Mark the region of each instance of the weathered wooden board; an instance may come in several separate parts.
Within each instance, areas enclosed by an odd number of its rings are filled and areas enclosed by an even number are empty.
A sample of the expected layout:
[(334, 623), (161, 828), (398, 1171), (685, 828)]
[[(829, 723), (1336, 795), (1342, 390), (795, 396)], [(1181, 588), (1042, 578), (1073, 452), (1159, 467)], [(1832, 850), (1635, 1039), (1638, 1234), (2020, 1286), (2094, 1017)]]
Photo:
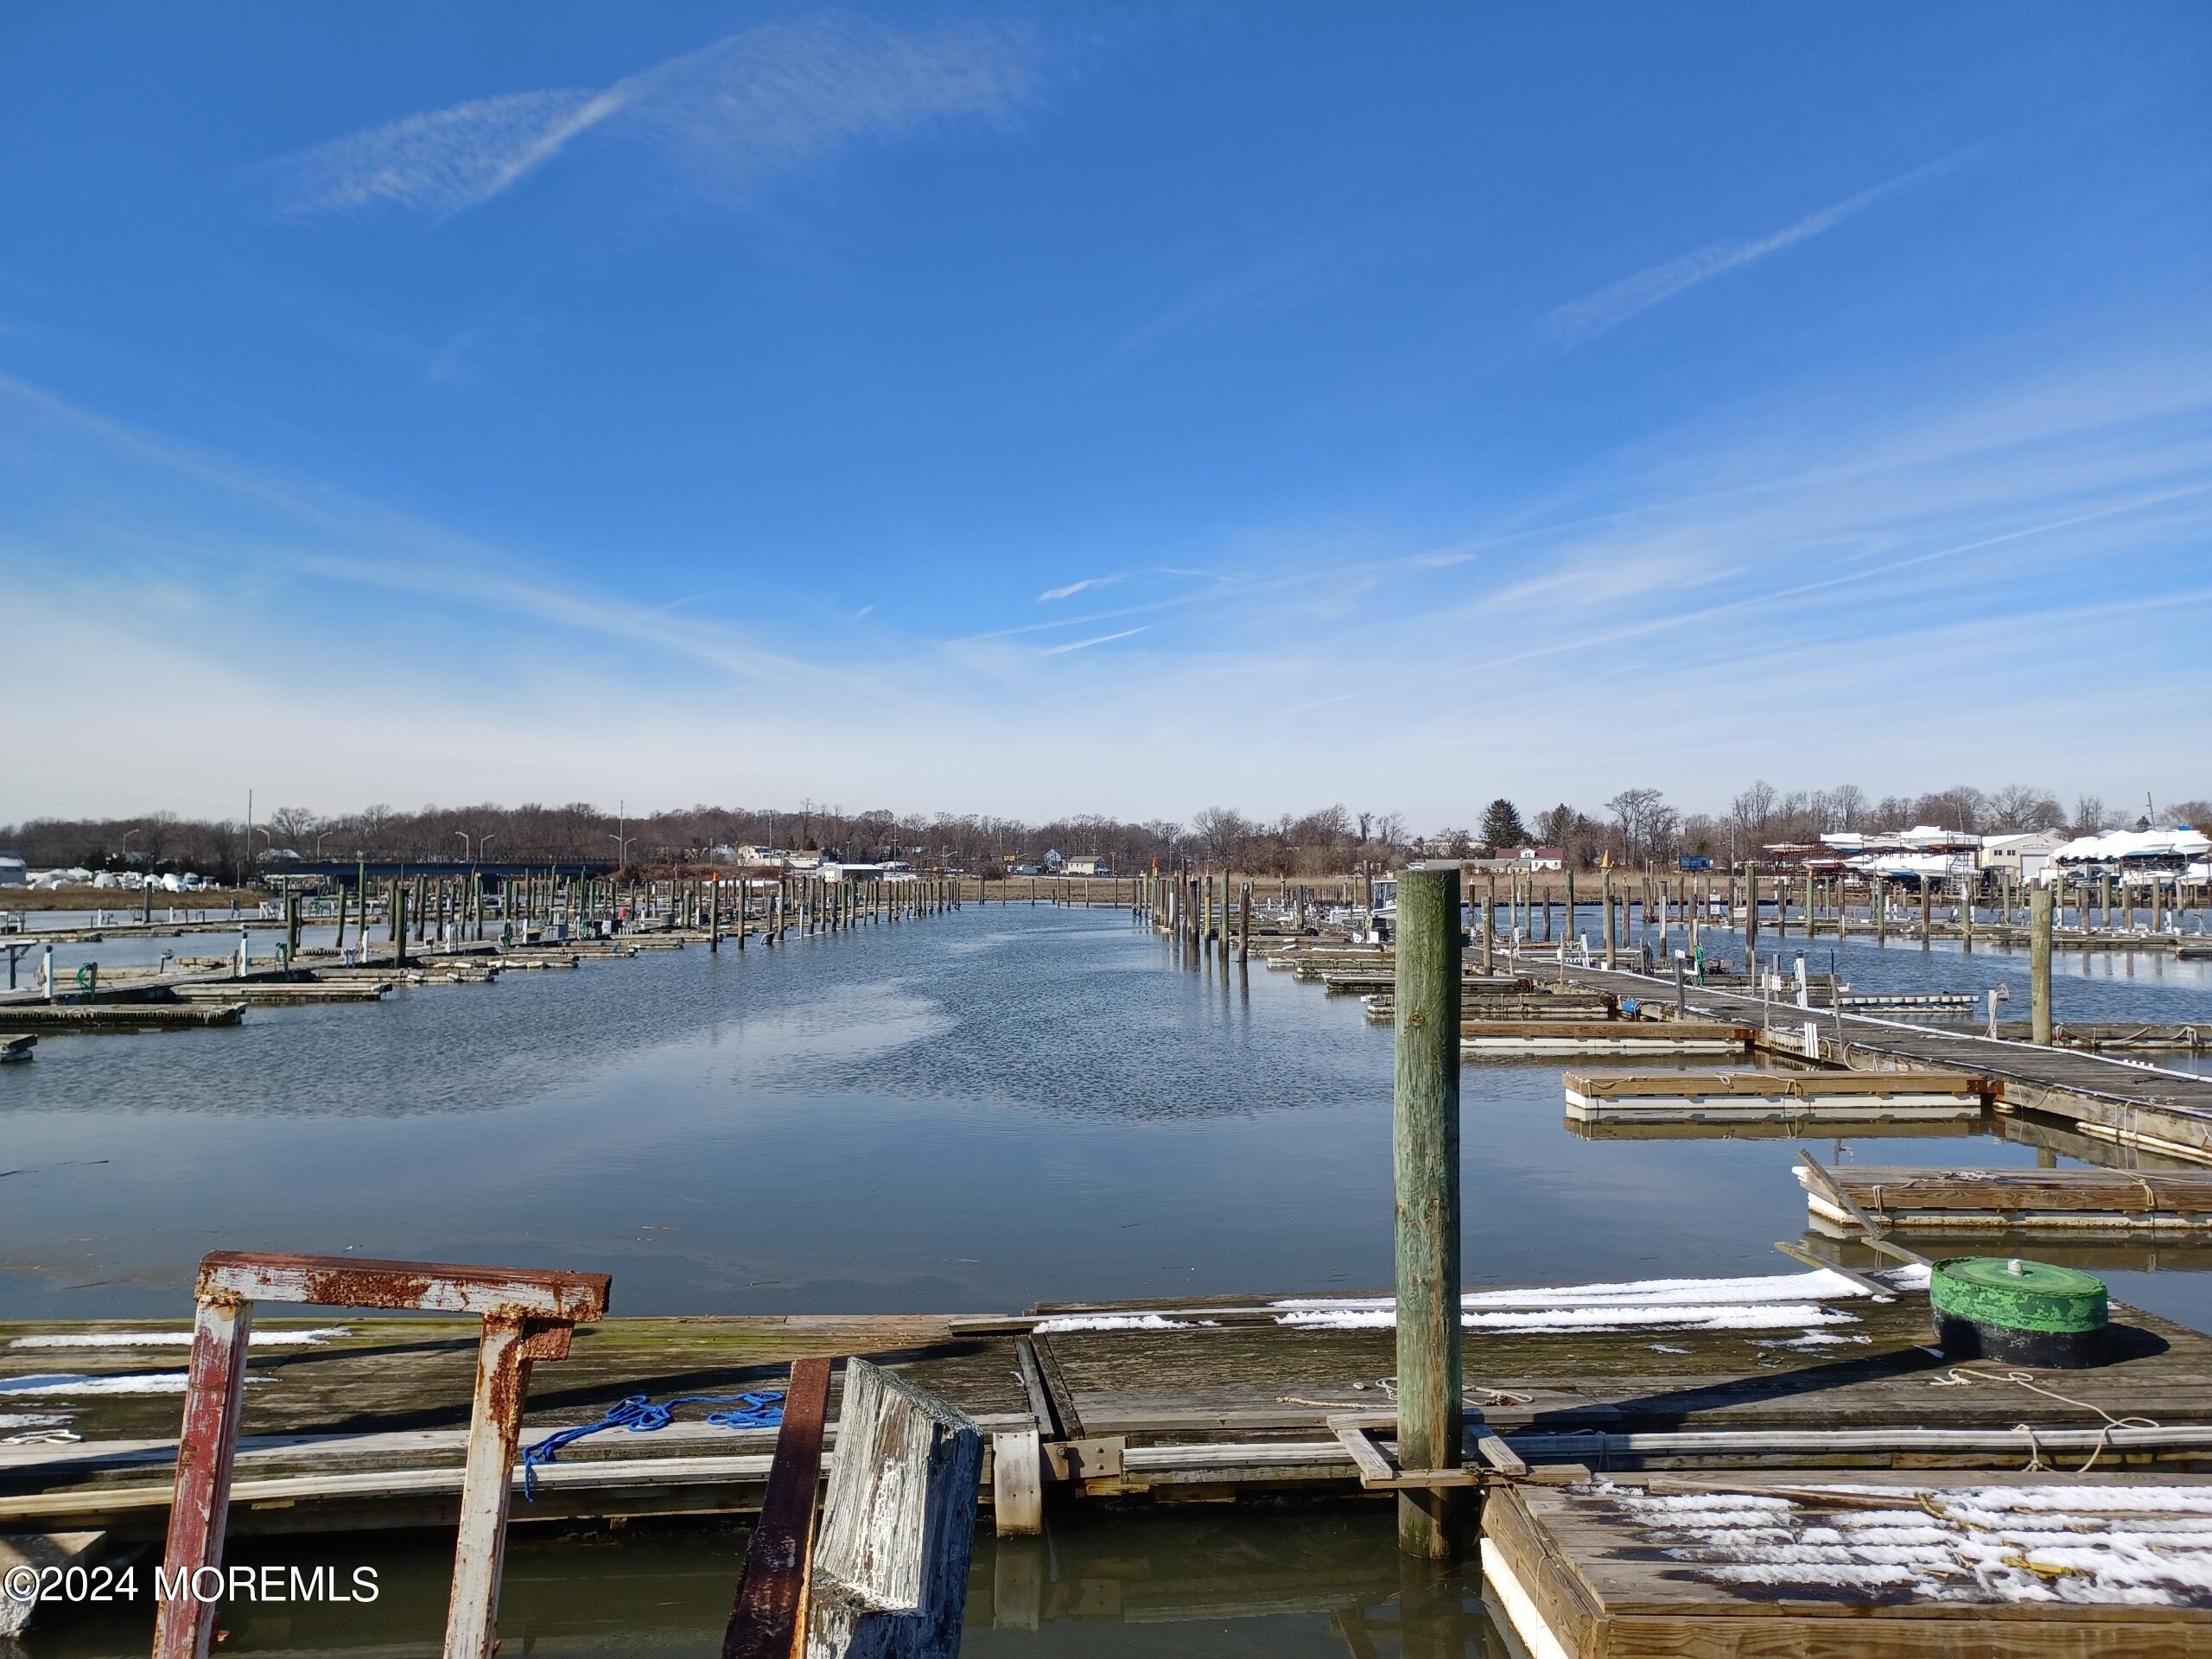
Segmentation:
[[(1592, 1458), (1557, 1435), (1707, 1430), (1802, 1433), (1949, 1425), (1996, 1434), (1980, 1462), (2024, 1461), (2021, 1421), (2094, 1431), (2097, 1414), (1991, 1380), (1937, 1389), (1952, 1367), (1932, 1351), (1925, 1297), (1908, 1293), (1886, 1304), (1861, 1296), (1836, 1303), (1851, 1319), (1819, 1327), (1827, 1343), (1804, 1344), (1797, 1330), (1466, 1330), (1465, 1396), (1522, 1457)], [(1357, 1472), (1325, 1425), (1330, 1414), (1389, 1408), (1381, 1380), (1395, 1369), (1391, 1331), (1281, 1325), (1262, 1296), (1040, 1309), (1057, 1317), (1158, 1313), (1166, 1328), (1059, 1332), (1033, 1338), (1037, 1375), (1061, 1432), (1099, 1450), (1077, 1472), (1085, 1492), (1131, 1496), (1204, 1485), (1353, 1491)], [(478, 1337), (474, 1319), (340, 1317), (261, 1321), (249, 1366), (233, 1533), (372, 1524), (450, 1524)], [(1034, 1319), (994, 1334), (956, 1332), (946, 1318), (613, 1319), (577, 1329), (569, 1360), (542, 1373), (528, 1402), (525, 1446), (550, 1428), (591, 1422), (621, 1396), (779, 1389), (791, 1360), (813, 1354), (867, 1355), (959, 1408), (989, 1433), (1043, 1427), (1014, 1344)], [(0, 1396), (0, 1408), (59, 1412), (84, 1444), (0, 1447), (0, 1525), (115, 1525), (131, 1536), (159, 1535), (181, 1402), (179, 1395), (63, 1392)], [(574, 1445), (546, 1472), (538, 1503), (514, 1506), (518, 1522), (599, 1515), (741, 1512), (760, 1502), (774, 1431), (729, 1431), (701, 1423), (702, 1407), (658, 1434), (601, 1433)], [(2123, 1306), (2120, 1357), (2062, 1390), (2119, 1416), (2142, 1414), (2168, 1426), (2212, 1423), (2212, 1338)], [(184, 1369), (185, 1345), (11, 1348), (22, 1337), (182, 1334), (179, 1323), (0, 1325), (0, 1389), (25, 1374), (138, 1376), (149, 1387)], [(1877, 1438), (1851, 1460), (1879, 1465), (1931, 1452)], [(280, 1346), (268, 1337), (334, 1327), (344, 1334)], [(1804, 1459), (1805, 1452), (1770, 1446), (1745, 1455)], [(1280, 1457), (1230, 1449), (1281, 1442)]]
[[(1494, 1491), (1484, 1510), (1484, 1565), (1491, 1586), (1527, 1646), (1583, 1659), (1720, 1653), (1751, 1659), (2022, 1659), (2054, 1653), (2084, 1659), (2212, 1655), (2212, 1594), (2201, 1578), (2212, 1534), (2167, 1544), (2172, 1577), (2153, 1566), (2138, 1583), (2154, 1583), (2171, 1605), (2145, 1605), (2094, 1576), (2098, 1562), (2142, 1573), (2139, 1559), (2124, 1563), (2102, 1525), (2068, 1530), (2043, 1541), (2034, 1522), (2010, 1529), (1980, 1525), (1993, 1506), (2030, 1518), (2045, 1503), (2139, 1527), (2171, 1516), (2177, 1490), (2212, 1502), (2212, 1478), (2004, 1472), (1967, 1474), (1741, 1471), (1691, 1480), (1625, 1480), (1562, 1488), (1522, 1484)], [(2073, 1583), (2054, 1594), (2052, 1578)]]
[[(2212, 1175), (2077, 1168), (1943, 1169), (1859, 1166), (1831, 1172), (1846, 1194), (1879, 1224), (1895, 1229), (2053, 1233), (2149, 1230), (2182, 1234), (2212, 1232)], [(1815, 1221), (1857, 1231), (1857, 1222), (1801, 1167), (1799, 1173)]]

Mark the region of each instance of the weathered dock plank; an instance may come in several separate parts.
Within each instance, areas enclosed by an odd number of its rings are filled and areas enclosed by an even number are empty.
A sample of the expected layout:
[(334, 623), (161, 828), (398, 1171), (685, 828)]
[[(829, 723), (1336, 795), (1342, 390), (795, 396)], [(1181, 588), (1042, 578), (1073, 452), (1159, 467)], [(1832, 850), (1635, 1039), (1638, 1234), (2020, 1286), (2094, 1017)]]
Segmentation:
[(1959, 1072), (1809, 1071), (1789, 1072), (1745, 1070), (1723, 1072), (1566, 1073), (1563, 1079), (1567, 1113), (1572, 1119), (1623, 1116), (1641, 1121), (1847, 1122), (1921, 1120), (1964, 1122), (1980, 1119), (1987, 1105), (1988, 1088), (1981, 1078)]
[(1483, 1560), (1491, 1591), (1531, 1651), (1595, 1659), (1667, 1654), (1791, 1655), (1830, 1659), (2011, 1659), (2062, 1653), (2074, 1659), (2212, 1654), (2212, 1535), (2198, 1524), (2212, 1500), (2212, 1479), (2040, 1471), (1961, 1475), (1853, 1473), (1837, 1478), (1745, 1473), (1703, 1481), (1595, 1481), (1563, 1487), (1516, 1484), (1496, 1489), (1484, 1510)]
[[(1829, 1173), (1853, 1201), (1885, 1227), (1909, 1231), (1921, 1229), (2056, 1234), (2139, 1230), (2212, 1234), (2212, 1173), (2180, 1174), (2105, 1169), (2062, 1168), (1943, 1169), (1860, 1166), (1839, 1167)], [(1856, 1235), (1857, 1222), (1827, 1196), (1818, 1179), (1801, 1166), (1797, 1171), (1815, 1224)]]
[[(2110, 1433), (2103, 1455), (2212, 1468), (2212, 1339), (2146, 1313), (2116, 1306), (2117, 1358), (2048, 1399), (1989, 1375), (1958, 1382), (1931, 1342), (1927, 1300), (1904, 1281), (1887, 1302), (1833, 1274), (1808, 1273), (1723, 1281), (1678, 1281), (1659, 1297), (1610, 1286), (1470, 1293), (1464, 1305), (1466, 1405), (1522, 1459), (1677, 1468), (1801, 1464), (1877, 1466), (1929, 1459), (2016, 1468), (2036, 1443), (2079, 1463), (2100, 1446), (2107, 1412), (2164, 1426)], [(1048, 1483), (1064, 1494), (1128, 1500), (1244, 1492), (1339, 1496), (1357, 1491), (1357, 1471), (1327, 1420), (1346, 1413), (1389, 1413), (1395, 1350), (1387, 1299), (1255, 1297), (1046, 1308), (994, 1322), (919, 1316), (607, 1320), (577, 1329), (569, 1359), (543, 1374), (529, 1399), (522, 1443), (598, 1418), (620, 1398), (779, 1389), (796, 1357), (857, 1355), (892, 1369), (997, 1433), (1025, 1429), (1064, 1439), (1069, 1454), (1046, 1459)], [(234, 1533), (451, 1523), (457, 1504), (478, 1333), (473, 1319), (340, 1317), (328, 1322), (263, 1319), (250, 1357), (232, 1529)], [(62, 1416), (79, 1443), (0, 1446), (0, 1529), (103, 1528), (127, 1539), (158, 1536), (165, 1518), (187, 1346), (181, 1324), (0, 1325), (0, 1408)], [(760, 1502), (774, 1432), (721, 1429), (690, 1416), (656, 1433), (602, 1433), (576, 1443), (540, 1473), (539, 1501), (514, 1506), (518, 1521), (743, 1512)], [(1030, 1339), (1047, 1399), (1040, 1414), (1016, 1344)]]

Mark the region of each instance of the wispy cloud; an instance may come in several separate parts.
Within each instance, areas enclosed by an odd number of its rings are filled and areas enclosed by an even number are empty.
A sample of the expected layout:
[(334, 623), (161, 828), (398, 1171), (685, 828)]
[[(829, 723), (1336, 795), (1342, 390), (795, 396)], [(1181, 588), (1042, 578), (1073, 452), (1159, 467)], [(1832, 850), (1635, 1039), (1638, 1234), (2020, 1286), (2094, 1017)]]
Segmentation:
[(644, 142), (662, 163), (687, 169), (704, 188), (743, 198), (767, 181), (867, 137), (905, 134), (934, 120), (955, 118), (1007, 120), (1037, 97), (1043, 74), (1043, 53), (1028, 30), (967, 26), (907, 33), (836, 15), (802, 23), (769, 25), (741, 31), (600, 88), (565, 88), (503, 93), (404, 118), (285, 156), (263, 169), (282, 209), (299, 216), (343, 213), (380, 206), (449, 217), (493, 200), (595, 132)]
[(1323, 292), (1334, 276), (1338, 262), (1334, 255), (1321, 249), (1304, 248), (1276, 251), (1208, 277), (1159, 308), (1126, 330), (1105, 351), (1109, 366), (1160, 350), (1178, 346), (1211, 331), (1255, 328), (1308, 302)]
[(1716, 242), (1627, 276), (1552, 311), (1545, 319), (1548, 329), (1571, 346), (1622, 324), (1640, 313), (1699, 283), (1760, 260), (1830, 231), (1888, 197), (1957, 168), (1980, 152), (1969, 149), (1935, 161), (1808, 214), (1770, 235), (1749, 240)]
[(1132, 637), (1147, 631), (1147, 626), (1140, 626), (1049, 648), (1038, 653), (1042, 657), (1052, 657), (1082, 650)]
[(1065, 585), (1047, 589), (1038, 595), (1038, 602), (1054, 601), (1071, 597), (1084, 591), (1105, 587), (1125, 580), (1125, 575), (1116, 575), (1082, 579)]

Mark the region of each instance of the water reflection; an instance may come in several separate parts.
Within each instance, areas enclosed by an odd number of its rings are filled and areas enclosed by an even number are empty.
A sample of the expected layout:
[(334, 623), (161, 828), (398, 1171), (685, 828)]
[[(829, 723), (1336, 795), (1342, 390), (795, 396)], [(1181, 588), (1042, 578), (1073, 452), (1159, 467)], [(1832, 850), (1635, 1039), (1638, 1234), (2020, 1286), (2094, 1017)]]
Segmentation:
[[(36, 1061), (0, 1072), (9, 1131), (0, 1157), (0, 1318), (175, 1317), (187, 1306), (191, 1265), (212, 1247), (591, 1267), (613, 1274), (618, 1313), (993, 1311), (1070, 1298), (1367, 1290), (1390, 1282), (1390, 1037), (1358, 1004), (1256, 965), (1191, 972), (1179, 951), (1116, 912), (991, 907), (766, 949), (664, 951), (475, 986), (412, 988), (372, 1006), (256, 1009), (238, 1029), (43, 1041)], [(1474, 1285), (1777, 1270), (1771, 1242), (1800, 1230), (1805, 1209), (1782, 1140), (1581, 1140), (1561, 1131), (1560, 1062), (1484, 1060), (1462, 1071), (1465, 1271)], [(2031, 1163), (2036, 1144), (1866, 1137), (1862, 1161)], [(2196, 1325), (2212, 1313), (2192, 1278), (2160, 1273), (2149, 1305)], [(2056, 1154), (2121, 1162), (2137, 1154), (2057, 1146)], [(1921, 952), (1846, 946), (1916, 965)]]
[[(1481, 1603), (1479, 1575), (1471, 1566), (1439, 1569), (1401, 1560), (1389, 1505), (1249, 1515), (1153, 1513), (1056, 1520), (1046, 1538), (978, 1541), (970, 1577), (963, 1655), (1065, 1659), (1131, 1655), (1376, 1659), (1385, 1654), (1419, 1659), (1505, 1653)], [(717, 1652), (744, 1553), (741, 1532), (537, 1539), (524, 1531), (510, 1544), (501, 1602), (501, 1652), (556, 1659), (708, 1655)], [(356, 1566), (374, 1567), (381, 1592), (374, 1604), (226, 1609), (224, 1654), (399, 1656), (435, 1651), (451, 1564), (444, 1541), (429, 1536), (240, 1548), (242, 1562), (336, 1566), (347, 1581)], [(47, 1621), (25, 1649), (27, 1659), (117, 1659), (146, 1651), (150, 1611), (119, 1609)]]

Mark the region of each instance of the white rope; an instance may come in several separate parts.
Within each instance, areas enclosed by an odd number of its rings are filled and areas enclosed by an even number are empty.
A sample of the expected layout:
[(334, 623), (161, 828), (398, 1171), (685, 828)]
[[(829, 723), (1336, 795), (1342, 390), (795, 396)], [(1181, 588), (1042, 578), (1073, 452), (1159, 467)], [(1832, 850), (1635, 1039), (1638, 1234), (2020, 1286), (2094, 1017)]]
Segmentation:
[[(2069, 1396), (2038, 1384), (2029, 1371), (2018, 1370), (1999, 1372), (1954, 1367), (1930, 1384), (1936, 1387), (1965, 1387), (1979, 1382), (2009, 1382), (2039, 1395), (2095, 1414), (2103, 1420), (2089, 1458), (2075, 1473), (2087, 1473), (2094, 1468), (2108, 1446), (2108, 1436), (2113, 1428), (2159, 1428), (2164, 1426), (2155, 1420), (2141, 1415), (2116, 1416), (2094, 1403)], [(2014, 1427), (2027, 1436), (2031, 1454), (2028, 1471), (2046, 1469), (2031, 1426), (2024, 1422)]]

